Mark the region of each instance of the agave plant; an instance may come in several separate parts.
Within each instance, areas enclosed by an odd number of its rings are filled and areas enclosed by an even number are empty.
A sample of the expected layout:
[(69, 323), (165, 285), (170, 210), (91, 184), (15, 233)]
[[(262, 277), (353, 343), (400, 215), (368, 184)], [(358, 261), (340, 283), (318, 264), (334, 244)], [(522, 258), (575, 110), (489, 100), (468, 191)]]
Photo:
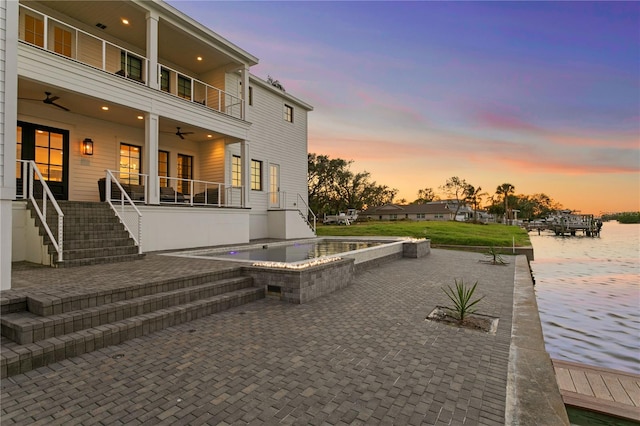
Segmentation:
[(455, 283), (455, 291), (450, 285), (446, 288), (441, 288), (444, 292), (454, 304), (454, 308), (448, 308), (456, 313), (460, 322), (462, 322), (467, 314), (475, 312), (474, 306), (484, 298), (483, 296), (473, 301), (471, 300), (476, 289), (478, 282), (476, 281), (474, 285), (470, 288), (464, 284), (463, 278), (459, 282), (456, 278)]

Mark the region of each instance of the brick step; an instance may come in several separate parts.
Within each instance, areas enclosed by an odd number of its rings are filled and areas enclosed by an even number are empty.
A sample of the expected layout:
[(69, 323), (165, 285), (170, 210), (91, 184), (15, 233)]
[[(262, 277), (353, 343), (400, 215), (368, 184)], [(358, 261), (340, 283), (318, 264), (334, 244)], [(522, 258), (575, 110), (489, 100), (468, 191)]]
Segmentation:
[(135, 316), (112, 323), (90, 328), (58, 337), (47, 338), (37, 343), (32, 343), (24, 345), (3, 345), (0, 355), (0, 377), (4, 378), (23, 373), (59, 361), (139, 337), (173, 326), (198, 319), (216, 313), (264, 298), (264, 289), (254, 287), (235, 291), (188, 303), (159, 310), (149, 313)]
[[(112, 212), (106, 212), (110, 214), (104, 214), (96, 215), (98, 214), (68, 215), (64, 215), (64, 227), (69, 226), (90, 224), (95, 223), (120, 223), (120, 221), (116, 218)], [(51, 223), (57, 219), (57, 217), (51, 216), (47, 216), (48, 222)]]
[(72, 235), (76, 233), (82, 233), (90, 231), (97, 232), (109, 232), (121, 230), (123, 229), (123, 225), (119, 222), (113, 222), (109, 223), (100, 223), (70, 224), (64, 223), (64, 237)]
[(122, 262), (127, 261), (135, 261), (144, 258), (145, 254), (138, 254), (136, 251), (136, 254), (119, 255), (98, 257), (91, 258), (73, 259), (67, 261), (64, 257), (62, 262), (57, 262), (57, 253), (53, 254), (54, 266), (58, 268), (64, 268), (82, 266), (87, 266), (99, 264), (105, 264)]
[(134, 241), (127, 237), (125, 238), (94, 239), (84, 240), (86, 239), (64, 239), (64, 250), (89, 249), (98, 248), (115, 247), (134, 246)]
[(2, 335), (19, 344), (34, 343), (52, 337), (57, 337), (86, 329), (167, 308), (178, 305), (184, 304), (253, 286), (253, 278), (240, 276), (198, 285), (139, 297), (86, 308), (56, 315), (44, 316), (39, 316), (29, 312), (25, 312), (3, 315), (0, 321)]
[(138, 252), (138, 247), (131, 245), (127, 246), (116, 246), (112, 247), (72, 249), (68, 250), (64, 246), (63, 255), (63, 259), (67, 261), (83, 259), (91, 259), (103, 257), (107, 257), (137, 254)]
[(82, 231), (64, 234), (64, 241), (81, 240), (109, 239), (129, 238), (129, 233), (123, 228), (111, 231)]

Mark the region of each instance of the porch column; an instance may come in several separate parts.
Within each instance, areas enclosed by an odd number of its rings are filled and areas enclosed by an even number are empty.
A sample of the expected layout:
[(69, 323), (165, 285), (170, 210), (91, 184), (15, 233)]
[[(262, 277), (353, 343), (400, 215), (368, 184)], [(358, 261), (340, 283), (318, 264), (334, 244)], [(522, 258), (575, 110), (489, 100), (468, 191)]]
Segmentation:
[(146, 56), (148, 60), (148, 74), (147, 78), (148, 86), (154, 89), (159, 89), (159, 84), (158, 77), (159, 73), (158, 68), (158, 22), (159, 16), (157, 12), (153, 11), (149, 11), (146, 15), (146, 23), (147, 21), (146, 30)]
[(248, 112), (249, 98), (249, 68), (245, 65), (241, 70), (240, 74), (241, 74), (241, 93), (240, 95), (244, 102), (243, 103), (242, 115), (241, 118), (248, 121), (247, 110)]
[(0, 70), (0, 79), (3, 83), (0, 87), (0, 100), (4, 106), (0, 110), (0, 290), (11, 289), (13, 222), (13, 202), (16, 190), (16, 137), (17, 115), (17, 59), (19, 10), (17, 1), (0, 0), (0, 14), (3, 18), (0, 27), (0, 39), (2, 46), (0, 50), (0, 61), (3, 65)]
[(151, 113), (145, 113), (145, 148), (144, 152), (145, 164), (145, 168), (146, 172), (149, 176), (147, 184), (147, 204), (159, 204), (158, 162), (159, 134), (159, 115)]
[(249, 142), (245, 140), (241, 142), (241, 158), (242, 170), (241, 174), (242, 178), (242, 185), (244, 189), (243, 194), (243, 207), (249, 207), (251, 187), (250, 168), (250, 155)]

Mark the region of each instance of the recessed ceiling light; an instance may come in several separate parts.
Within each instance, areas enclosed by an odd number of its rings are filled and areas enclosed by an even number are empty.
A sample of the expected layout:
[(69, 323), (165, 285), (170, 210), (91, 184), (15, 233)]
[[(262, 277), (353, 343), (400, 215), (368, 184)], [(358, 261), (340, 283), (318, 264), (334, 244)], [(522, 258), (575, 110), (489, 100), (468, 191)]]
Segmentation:
[(109, 109), (109, 107), (107, 106), (102, 106), (101, 109), (105, 111), (108, 111)]
[(124, 25), (129, 25), (129, 20), (125, 18), (122, 18), (121, 21)]
[(204, 59), (200, 56), (198, 56), (197, 59), (198, 61), (202, 61)]
[(139, 115), (138, 114), (137, 119), (142, 120), (145, 118), (141, 115)]
[(212, 138), (212, 135), (208, 134), (207, 136), (208, 138)]

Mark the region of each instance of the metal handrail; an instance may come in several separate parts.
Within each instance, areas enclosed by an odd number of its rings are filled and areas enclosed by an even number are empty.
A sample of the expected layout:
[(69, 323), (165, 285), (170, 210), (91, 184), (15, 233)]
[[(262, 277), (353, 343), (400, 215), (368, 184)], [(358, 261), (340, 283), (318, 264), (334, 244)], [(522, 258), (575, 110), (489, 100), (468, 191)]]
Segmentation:
[[(142, 214), (131, 199), (120, 183), (115, 177), (110, 170), (106, 170), (105, 189), (106, 200), (120, 220), (138, 247), (138, 253), (141, 254), (142, 250), (141, 240), (142, 236)], [(137, 215), (137, 232), (134, 233), (124, 217), (125, 200), (128, 206), (132, 207)], [(111, 185), (113, 181), (120, 191), (120, 207), (121, 211), (120, 212), (112, 202), (111, 195)]]
[[(63, 262), (63, 236), (64, 214), (39, 170), (34, 160), (17, 160), (23, 163), (23, 177), (28, 175), (28, 197), (31, 201), (38, 216), (58, 255), (57, 262)], [(47, 222), (47, 201), (50, 201), (57, 214), (57, 239), (53, 234), (51, 228)], [(42, 200), (42, 211), (37, 203), (33, 192), (34, 182), (34, 173), (37, 175), (43, 189)], [(23, 182), (23, 198), (24, 196), (24, 180)]]
[(314, 233), (316, 232), (317, 220), (317, 218), (314, 212), (310, 209), (308, 205), (299, 193), (297, 193), (297, 197), (298, 201), (302, 203), (305, 207), (307, 211), (305, 216), (301, 209), (298, 209), (303, 215), (307, 221), (307, 222), (311, 227), (311, 224), (308, 219), (309, 215), (311, 215), (313, 219), (313, 223), (312, 228)]

